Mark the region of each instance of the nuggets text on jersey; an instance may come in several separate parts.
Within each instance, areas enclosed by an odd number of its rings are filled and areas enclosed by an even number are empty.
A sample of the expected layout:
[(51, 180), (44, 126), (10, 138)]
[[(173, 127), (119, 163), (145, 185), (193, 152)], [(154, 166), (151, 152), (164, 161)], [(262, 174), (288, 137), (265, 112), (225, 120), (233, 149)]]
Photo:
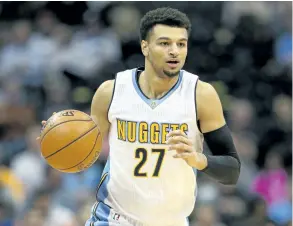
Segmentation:
[(138, 143), (161, 144), (166, 144), (166, 136), (170, 130), (177, 130), (179, 129), (187, 135), (188, 129), (188, 123), (164, 123), (154, 122), (150, 123), (142, 121), (142, 122), (133, 121), (129, 121), (117, 118), (117, 138), (120, 140), (129, 142), (133, 143), (138, 142)]

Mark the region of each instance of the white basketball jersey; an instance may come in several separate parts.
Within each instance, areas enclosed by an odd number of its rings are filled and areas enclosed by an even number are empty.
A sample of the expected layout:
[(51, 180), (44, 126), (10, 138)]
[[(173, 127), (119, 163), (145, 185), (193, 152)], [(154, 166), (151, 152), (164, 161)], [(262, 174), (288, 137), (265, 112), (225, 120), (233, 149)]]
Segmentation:
[[(110, 171), (102, 179), (101, 187), (103, 195), (97, 196), (103, 202), (122, 214), (149, 225), (172, 225), (177, 221), (187, 218), (193, 210), (196, 196), (196, 172), (182, 159), (173, 158), (176, 152), (168, 149), (166, 138), (168, 131), (179, 129), (186, 133), (193, 142), (196, 150), (202, 153), (203, 137), (197, 126), (195, 91), (198, 76), (181, 69), (178, 81), (170, 91), (160, 99), (154, 100), (149, 99), (142, 93), (137, 82), (137, 68), (117, 73), (112, 101), (109, 109), (108, 118), (111, 124), (109, 136), (110, 153), (106, 168)], [(103, 181), (107, 176), (107, 182)]]

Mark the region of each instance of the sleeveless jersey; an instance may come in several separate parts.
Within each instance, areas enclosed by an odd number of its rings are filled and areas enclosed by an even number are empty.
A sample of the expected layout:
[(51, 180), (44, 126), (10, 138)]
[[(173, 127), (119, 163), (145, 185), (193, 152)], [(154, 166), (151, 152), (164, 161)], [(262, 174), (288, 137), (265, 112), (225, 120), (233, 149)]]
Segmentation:
[(117, 73), (112, 100), (108, 114), (108, 119), (111, 124), (109, 134), (109, 145), (110, 149), (109, 156), (98, 190), (97, 199), (124, 215), (148, 225), (168, 225), (188, 217), (193, 210), (196, 197), (196, 171), (183, 160), (174, 158), (176, 152), (168, 149), (166, 138), (168, 131), (179, 129), (186, 133), (193, 143), (198, 153), (203, 151), (203, 137), (197, 126), (195, 92), (198, 76), (181, 69), (177, 82), (172, 89), (161, 98), (154, 100), (148, 99), (140, 90), (137, 80), (137, 68)]

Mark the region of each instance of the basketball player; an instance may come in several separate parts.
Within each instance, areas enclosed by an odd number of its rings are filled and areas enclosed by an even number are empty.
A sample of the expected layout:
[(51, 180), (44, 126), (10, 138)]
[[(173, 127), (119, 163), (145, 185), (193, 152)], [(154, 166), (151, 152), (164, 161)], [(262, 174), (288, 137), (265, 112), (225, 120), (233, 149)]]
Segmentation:
[[(217, 93), (211, 85), (199, 80), (198, 76), (190, 73), (182, 69), (186, 60), (188, 39), (191, 28), (190, 22), (186, 15), (176, 9), (168, 8), (159, 8), (149, 12), (142, 18), (140, 30), (141, 40), (141, 49), (145, 59), (144, 67), (119, 72), (114, 80), (104, 82), (97, 90), (92, 100), (91, 115), (97, 124), (103, 137), (109, 135), (110, 154), (97, 190), (97, 201), (93, 206), (90, 219), (86, 222), (86, 226), (98, 226), (115, 225), (183, 226), (188, 225), (187, 218), (193, 210), (196, 197), (196, 177), (197, 171), (202, 171), (216, 180), (220, 183), (232, 185), (236, 184), (240, 171), (240, 162), (229, 131), (224, 119), (222, 107)], [(213, 155), (207, 155), (203, 153), (203, 139), (205, 139)]]

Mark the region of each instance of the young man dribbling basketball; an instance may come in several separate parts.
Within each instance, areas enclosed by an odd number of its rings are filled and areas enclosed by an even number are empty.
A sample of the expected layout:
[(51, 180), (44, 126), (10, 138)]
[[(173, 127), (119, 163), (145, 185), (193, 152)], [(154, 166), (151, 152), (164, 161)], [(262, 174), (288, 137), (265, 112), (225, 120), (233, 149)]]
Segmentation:
[[(222, 184), (236, 184), (240, 171), (240, 162), (223, 115), (223, 111), (218, 95), (212, 86), (199, 80), (198, 76), (190, 73), (182, 69), (186, 60), (188, 40), (191, 27), (190, 22), (186, 15), (175, 9), (169, 8), (159, 8), (149, 12), (142, 18), (140, 31), (141, 35), (141, 48), (146, 61), (144, 67), (119, 72), (114, 80), (104, 82), (97, 90), (92, 100), (91, 115), (98, 126), (103, 137), (109, 134), (110, 153), (97, 192), (97, 201), (93, 206), (90, 219), (86, 222), (86, 226), (121, 225), (180, 226), (188, 225), (187, 218), (193, 210), (196, 197), (196, 174), (193, 169), (204, 172)], [(213, 155), (203, 154), (203, 139), (205, 139)]]

